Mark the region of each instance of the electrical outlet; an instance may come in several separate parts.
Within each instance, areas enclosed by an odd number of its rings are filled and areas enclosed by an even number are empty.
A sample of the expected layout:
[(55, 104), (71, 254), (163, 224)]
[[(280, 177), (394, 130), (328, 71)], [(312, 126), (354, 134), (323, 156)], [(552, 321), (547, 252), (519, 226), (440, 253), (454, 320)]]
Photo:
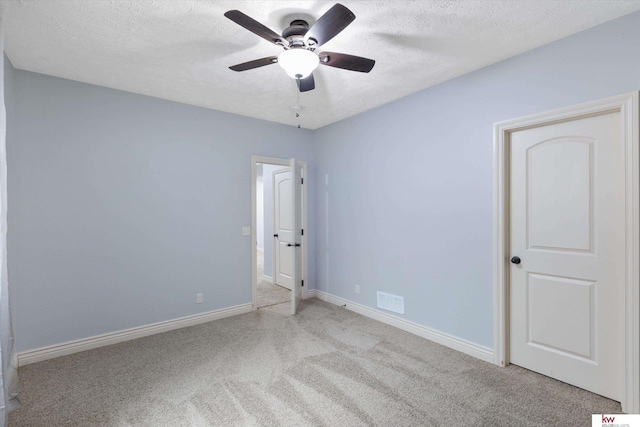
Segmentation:
[(203, 294), (201, 293), (197, 293), (196, 296), (196, 303), (199, 304), (203, 302)]
[(359, 285), (355, 285), (354, 287), (354, 291), (356, 294), (360, 294), (360, 287)]

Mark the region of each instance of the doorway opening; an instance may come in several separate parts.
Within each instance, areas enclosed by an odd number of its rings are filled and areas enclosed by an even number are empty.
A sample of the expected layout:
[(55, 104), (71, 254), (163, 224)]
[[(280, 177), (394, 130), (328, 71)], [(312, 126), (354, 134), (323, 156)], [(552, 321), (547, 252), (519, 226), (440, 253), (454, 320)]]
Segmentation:
[(256, 309), (286, 304), (286, 309), (290, 305), (292, 287), (288, 280), (291, 276), (288, 271), (282, 272), (278, 271), (281, 264), (278, 244), (273, 242), (279, 238), (277, 231), (279, 224), (281, 204), (286, 204), (288, 200), (279, 201), (281, 194), (277, 191), (279, 182), (285, 179), (290, 179), (291, 172), (289, 167), (265, 163), (256, 163), (256, 216), (257, 220), (256, 229), (257, 275), (256, 279), (257, 293)]
[(252, 156), (252, 228), (253, 232), (252, 263), (252, 298), (254, 309), (268, 308), (284, 314), (295, 314), (302, 298), (302, 291), (306, 277), (307, 253), (304, 231), (306, 225), (307, 205), (307, 194), (303, 184), (306, 173), (306, 162), (301, 162), (294, 159), (280, 159)]

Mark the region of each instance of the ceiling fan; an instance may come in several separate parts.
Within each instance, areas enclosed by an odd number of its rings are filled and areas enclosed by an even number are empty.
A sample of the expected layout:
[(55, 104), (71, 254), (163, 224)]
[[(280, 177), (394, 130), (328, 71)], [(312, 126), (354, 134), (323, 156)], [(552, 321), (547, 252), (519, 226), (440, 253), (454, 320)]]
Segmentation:
[(244, 71), (272, 64), (279, 63), (288, 75), (296, 79), (300, 93), (315, 89), (314, 77), (312, 73), (319, 64), (354, 71), (368, 73), (373, 68), (375, 61), (370, 59), (346, 54), (331, 52), (325, 52), (315, 53), (316, 48), (332, 39), (351, 23), (355, 19), (355, 15), (347, 8), (340, 4), (336, 4), (318, 19), (314, 25), (310, 27), (306, 21), (299, 19), (293, 20), (287, 28), (280, 35), (238, 10), (232, 10), (225, 13), (226, 17), (255, 34), (284, 49), (279, 55), (267, 57), (239, 64), (229, 67), (233, 71)]

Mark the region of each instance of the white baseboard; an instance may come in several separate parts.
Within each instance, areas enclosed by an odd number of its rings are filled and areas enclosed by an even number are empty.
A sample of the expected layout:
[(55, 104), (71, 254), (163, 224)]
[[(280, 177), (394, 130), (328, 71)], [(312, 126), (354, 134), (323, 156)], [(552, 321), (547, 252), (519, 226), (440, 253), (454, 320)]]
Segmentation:
[(271, 276), (263, 275), (262, 278), (262, 280), (267, 282), (268, 283), (273, 284), (273, 278)]
[(23, 352), (17, 354), (18, 367), (33, 363), (113, 344), (173, 330), (250, 312), (253, 310), (253, 304), (249, 303), (236, 306), (170, 320), (86, 338), (48, 346)]
[[(96, 348), (185, 327), (191, 326), (253, 311), (252, 303), (227, 308), (133, 328), (49, 346), (23, 352), (17, 354), (17, 365), (21, 366)], [(316, 297), (324, 301), (340, 306), (346, 305), (346, 309), (395, 327), (493, 364), (493, 350), (479, 345), (372, 308), (314, 289), (303, 289), (303, 299)]]
[(493, 364), (494, 362), (494, 350), (445, 333), (387, 313), (341, 298), (319, 290), (309, 290), (309, 296), (304, 296), (307, 298), (315, 297), (335, 305), (342, 306), (349, 310), (416, 335), (429, 340)]
[(316, 297), (316, 293), (315, 289), (306, 289), (306, 286), (304, 290), (303, 288), (303, 299), (307, 299)]

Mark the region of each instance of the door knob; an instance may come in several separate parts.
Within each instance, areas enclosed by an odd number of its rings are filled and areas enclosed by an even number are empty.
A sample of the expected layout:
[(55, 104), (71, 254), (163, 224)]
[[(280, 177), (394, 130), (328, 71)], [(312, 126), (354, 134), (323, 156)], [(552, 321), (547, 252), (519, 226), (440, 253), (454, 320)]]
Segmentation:
[(299, 247), (302, 245), (298, 243), (292, 244), (293, 243), (288, 243), (287, 246), (289, 247), (296, 246), (294, 247)]
[(276, 238), (280, 236), (278, 234), (274, 234), (273, 237), (277, 237)]
[(517, 256), (515, 256), (511, 258), (511, 262), (514, 264), (519, 264), (521, 263), (521, 259)]

